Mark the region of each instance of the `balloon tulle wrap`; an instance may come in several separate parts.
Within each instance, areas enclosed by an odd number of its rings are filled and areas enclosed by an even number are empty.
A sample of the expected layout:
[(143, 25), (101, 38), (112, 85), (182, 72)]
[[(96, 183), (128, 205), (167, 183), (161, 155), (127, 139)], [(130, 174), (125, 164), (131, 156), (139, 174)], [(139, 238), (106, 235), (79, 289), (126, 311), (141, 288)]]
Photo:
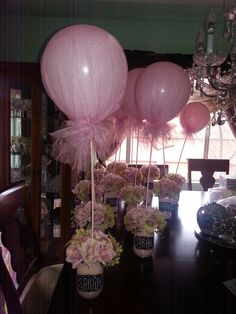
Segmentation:
[(146, 121), (144, 121), (140, 130), (140, 141), (145, 145), (150, 146), (150, 142), (151, 144), (152, 142), (154, 147), (157, 147), (157, 144), (163, 141), (166, 142), (171, 139), (171, 132), (174, 128), (175, 127), (173, 124), (169, 123), (162, 122), (156, 123), (150, 123)]
[(73, 168), (81, 170), (88, 170), (90, 163), (91, 150), (90, 149), (90, 143), (92, 142), (95, 151), (96, 151), (100, 158), (105, 160), (106, 157), (112, 153), (114, 153), (110, 151), (114, 148), (108, 143), (115, 143), (116, 141), (120, 143), (119, 135), (118, 131), (114, 137), (114, 130), (116, 127), (112, 121), (108, 122), (108, 121), (96, 123), (91, 123), (79, 120), (75, 121), (68, 120), (64, 122), (61, 129), (55, 132), (50, 134), (53, 140), (53, 144), (52, 155), (55, 159), (68, 164)]
[(69, 120), (65, 122), (61, 129), (51, 134), (54, 140), (53, 150), (52, 154), (54, 158), (79, 169), (83, 169), (87, 167), (90, 161), (90, 145), (92, 143), (95, 150), (100, 156), (108, 154), (113, 140), (114, 142), (118, 137), (114, 137), (114, 123), (104, 121), (118, 109), (119, 109), (123, 100), (125, 91), (128, 73), (127, 61), (123, 49), (117, 40), (108, 32), (98, 27), (91, 25), (72, 25), (64, 28), (55, 33), (49, 41), (43, 53), (41, 60), (41, 73), (44, 86), (47, 93), (60, 110), (66, 115)]
[(109, 130), (109, 133), (106, 135), (107, 137), (105, 141), (97, 153), (97, 154), (102, 161), (105, 161), (118, 151), (123, 141), (130, 131), (129, 120), (126, 118), (120, 118), (115, 115), (113, 116), (108, 118), (104, 122)]

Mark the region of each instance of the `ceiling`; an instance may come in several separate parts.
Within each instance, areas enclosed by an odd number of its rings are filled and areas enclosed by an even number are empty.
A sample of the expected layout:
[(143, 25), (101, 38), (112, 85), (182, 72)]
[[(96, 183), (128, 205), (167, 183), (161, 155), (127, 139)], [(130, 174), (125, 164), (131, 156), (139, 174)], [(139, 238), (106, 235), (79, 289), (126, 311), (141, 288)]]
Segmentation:
[(0, 14), (33, 16), (60, 17), (79, 17), (84, 18), (91, 17), (119, 19), (130, 19), (142, 16), (142, 18), (151, 18), (155, 17), (157, 12), (160, 7), (164, 7), (169, 10), (174, 10), (188, 7), (192, 9), (202, 7), (222, 7), (223, 3), (223, 0), (1, 0), (0, 10)]

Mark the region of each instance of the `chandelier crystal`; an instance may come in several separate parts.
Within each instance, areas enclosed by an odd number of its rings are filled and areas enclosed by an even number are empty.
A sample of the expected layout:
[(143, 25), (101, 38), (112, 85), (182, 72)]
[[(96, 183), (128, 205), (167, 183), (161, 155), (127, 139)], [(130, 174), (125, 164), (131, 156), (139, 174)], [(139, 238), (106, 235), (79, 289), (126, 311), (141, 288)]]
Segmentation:
[(225, 110), (236, 104), (236, 46), (233, 42), (234, 34), (234, 25), (236, 22), (236, 2), (234, 6), (229, 5), (228, 1), (225, 1), (225, 7), (223, 16), (225, 23), (224, 38), (231, 42), (231, 49), (229, 53), (217, 52), (213, 51), (213, 45), (215, 30), (216, 18), (213, 10), (210, 11), (206, 19), (206, 23), (205, 36), (201, 31), (198, 35), (196, 41), (196, 52), (193, 56), (193, 63), (192, 67), (189, 71), (189, 75), (192, 85), (192, 91), (193, 93), (197, 92), (200, 96), (210, 98), (214, 105), (212, 125), (218, 124), (221, 125), (225, 122)]

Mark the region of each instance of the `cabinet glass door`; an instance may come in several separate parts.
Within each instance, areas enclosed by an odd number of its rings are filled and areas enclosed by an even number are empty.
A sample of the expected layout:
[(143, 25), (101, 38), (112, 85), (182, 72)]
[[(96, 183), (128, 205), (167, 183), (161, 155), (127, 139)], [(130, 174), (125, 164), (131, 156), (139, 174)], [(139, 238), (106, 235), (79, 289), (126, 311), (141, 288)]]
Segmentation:
[(48, 96), (43, 92), (41, 97), (42, 101), (41, 112), (42, 110), (41, 133), (42, 152), (41, 159), (41, 211), (40, 234), (40, 244), (42, 256), (46, 263), (52, 263), (60, 260), (62, 243), (61, 222), (61, 164), (51, 157), (52, 143), (50, 133), (51, 133), (59, 129), (60, 125), (60, 113), (58, 109)]
[(29, 88), (26, 87), (16, 88), (15, 87), (10, 89), (10, 170), (11, 184), (19, 180), (25, 180), (30, 186), (31, 177), (30, 172), (31, 174), (31, 101), (29, 93)]

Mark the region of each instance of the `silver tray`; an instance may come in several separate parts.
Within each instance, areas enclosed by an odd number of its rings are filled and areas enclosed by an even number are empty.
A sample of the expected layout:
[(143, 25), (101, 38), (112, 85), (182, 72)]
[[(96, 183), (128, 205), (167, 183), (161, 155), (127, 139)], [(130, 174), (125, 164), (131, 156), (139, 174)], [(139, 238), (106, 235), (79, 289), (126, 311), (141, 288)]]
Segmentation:
[(205, 240), (213, 244), (223, 247), (231, 249), (236, 249), (236, 241), (235, 237), (233, 240), (232, 238), (230, 239), (226, 237), (222, 236), (216, 237), (209, 235), (203, 232), (198, 228), (196, 228), (194, 232), (197, 239), (200, 239)]

